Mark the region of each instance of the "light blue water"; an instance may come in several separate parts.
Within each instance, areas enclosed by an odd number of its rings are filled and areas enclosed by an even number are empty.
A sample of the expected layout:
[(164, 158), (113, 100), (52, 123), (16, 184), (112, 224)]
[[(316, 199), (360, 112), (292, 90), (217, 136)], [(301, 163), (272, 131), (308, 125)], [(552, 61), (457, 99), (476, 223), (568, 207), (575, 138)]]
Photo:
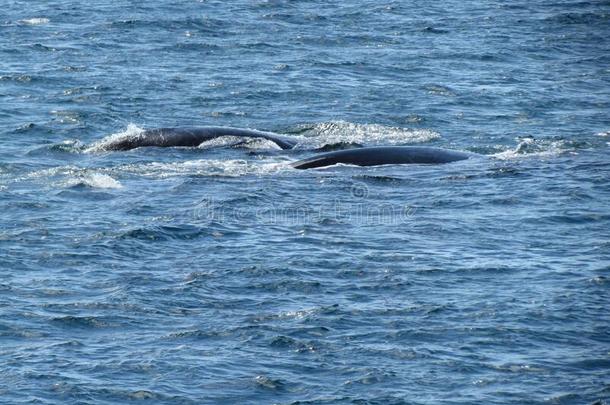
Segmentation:
[[(610, 3), (606, 1), (503, 2), (445, 1), (334, 2), (310, 1), (98, 1), (93, 4), (66, 0), (34, 2), (4, 0), (0, 16), (0, 403), (118, 403), (147, 399), (153, 403), (472, 404), (568, 404), (609, 403), (610, 394)], [(143, 148), (125, 152), (99, 152), (92, 144), (114, 134), (131, 135), (144, 127), (226, 125), (287, 133), (301, 140), (296, 151), (282, 151), (263, 141), (236, 148), (220, 141), (197, 148)], [(487, 159), (437, 166), (336, 167), (298, 172), (287, 164), (313, 154), (312, 149), (352, 143), (367, 145), (431, 145), (486, 154)]]

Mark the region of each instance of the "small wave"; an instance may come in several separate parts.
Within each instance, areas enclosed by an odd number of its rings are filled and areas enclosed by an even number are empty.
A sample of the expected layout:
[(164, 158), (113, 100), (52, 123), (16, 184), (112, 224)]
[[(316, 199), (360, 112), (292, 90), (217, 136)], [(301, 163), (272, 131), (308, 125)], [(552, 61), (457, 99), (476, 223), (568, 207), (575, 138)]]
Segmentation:
[(378, 175), (371, 175), (366, 174), (353, 176), (351, 177), (361, 182), (373, 184), (398, 184), (403, 183), (407, 180), (397, 177)]
[(499, 371), (513, 373), (541, 373), (547, 371), (541, 367), (524, 364), (518, 364), (506, 363), (508, 364), (491, 365), (492, 368)]
[(608, 278), (600, 275), (601, 276), (596, 276), (590, 279), (589, 278), (589, 282), (596, 284), (602, 285), (608, 283)]
[(304, 125), (297, 128), (297, 132), (304, 136), (302, 143), (297, 146), (300, 148), (323, 148), (329, 145), (344, 144), (359, 144), (363, 145), (390, 144), (390, 145), (420, 143), (428, 142), (440, 138), (440, 134), (434, 131), (424, 129), (418, 130), (396, 127), (386, 126), (378, 124), (359, 124), (342, 121), (332, 121), (308, 125)]
[(131, 392), (127, 395), (130, 399), (139, 400), (157, 400), (162, 398), (162, 396), (161, 395), (151, 391), (143, 390), (139, 390), (137, 391)]
[(586, 24), (591, 25), (601, 23), (606, 23), (608, 19), (608, 13), (595, 13), (591, 12), (577, 13), (570, 12), (572, 13), (561, 13), (547, 17), (544, 20), (547, 22), (552, 22), (562, 24), (577, 25), (581, 25)]
[(117, 236), (120, 239), (137, 239), (149, 241), (161, 240), (189, 240), (212, 235), (206, 229), (184, 224), (185, 225), (169, 226), (170, 225), (163, 226), (141, 227), (128, 230), (123, 232)]
[(449, 30), (437, 28), (429, 26), (427, 26), (421, 30), (423, 32), (438, 34), (445, 34), (450, 32)]
[(424, 86), (424, 90), (426, 90), (428, 94), (451, 97), (456, 95), (454, 90), (446, 86), (445, 86), (438, 84), (429, 84)]
[(26, 25), (43, 25), (48, 23), (51, 21), (47, 18), (43, 17), (37, 17), (39, 18), (34, 18), (18, 20), (18, 23)]
[(28, 83), (38, 79), (38, 77), (32, 76), (27, 74), (17, 73), (13, 73), (15, 74), (0, 75), (0, 81), (11, 81), (24, 83)]
[(516, 148), (489, 155), (495, 158), (502, 160), (507, 160), (516, 159), (525, 156), (531, 157), (535, 156), (540, 157), (550, 157), (559, 155), (569, 150), (569, 148), (565, 141), (561, 140), (539, 140), (532, 138), (524, 138), (519, 143)]
[(51, 112), (56, 118), (59, 123), (66, 124), (75, 124), (81, 122), (83, 118), (79, 112), (67, 110), (52, 110)]
[(124, 131), (112, 134), (106, 137), (99, 141), (94, 143), (88, 147), (83, 151), (86, 153), (91, 153), (102, 152), (107, 150), (108, 145), (120, 142), (121, 141), (131, 139), (136, 139), (141, 136), (144, 131), (144, 129), (137, 126), (137, 125), (130, 123)]
[(70, 179), (65, 182), (65, 186), (70, 187), (85, 186), (85, 187), (105, 189), (119, 189), (123, 187), (121, 183), (110, 176), (105, 174), (97, 173), (88, 173), (80, 177)]
[(179, 30), (188, 30), (191, 34), (208, 33), (212, 33), (216, 34), (221, 30), (229, 25), (225, 19), (216, 19), (208, 17), (188, 17), (186, 18), (166, 18), (138, 19), (140, 18), (118, 20), (108, 23), (108, 27), (121, 29), (132, 28), (145, 28), (154, 27), (162, 29)]
[(58, 324), (62, 325), (66, 327), (79, 328), (103, 328), (112, 326), (112, 323), (102, 318), (93, 316), (62, 316), (53, 318), (52, 321)]
[(62, 166), (42, 170), (34, 171), (24, 176), (15, 179), (15, 181), (23, 181), (41, 179), (54, 179), (60, 177), (59, 181), (53, 184), (57, 185), (63, 188), (71, 188), (81, 186), (106, 189), (118, 189), (123, 187), (121, 183), (109, 175), (98, 171), (103, 169), (92, 169), (80, 168), (73, 166)]
[(263, 375), (259, 375), (254, 378), (255, 384), (260, 387), (271, 390), (282, 390), (286, 384), (282, 380), (278, 379), (271, 378), (267, 376)]
[(44, 148), (44, 149), (56, 152), (78, 153), (83, 149), (83, 144), (78, 140), (66, 140), (64, 141)]
[(312, 308), (299, 310), (287, 311), (283, 311), (279, 313), (268, 314), (264, 314), (257, 316), (254, 320), (257, 322), (263, 322), (275, 320), (289, 320), (291, 319), (298, 320), (310, 318), (316, 315), (322, 311), (322, 308), (318, 307)]
[(23, 132), (27, 132), (37, 127), (36, 123), (30, 122), (28, 123), (23, 124), (16, 129), (13, 131), (17, 133)]
[(82, 143), (78, 140), (65, 140), (58, 143), (48, 144), (41, 146), (36, 147), (26, 152), (27, 155), (32, 156), (42, 156), (46, 155), (50, 153), (71, 153), (73, 154), (80, 153), (84, 147)]

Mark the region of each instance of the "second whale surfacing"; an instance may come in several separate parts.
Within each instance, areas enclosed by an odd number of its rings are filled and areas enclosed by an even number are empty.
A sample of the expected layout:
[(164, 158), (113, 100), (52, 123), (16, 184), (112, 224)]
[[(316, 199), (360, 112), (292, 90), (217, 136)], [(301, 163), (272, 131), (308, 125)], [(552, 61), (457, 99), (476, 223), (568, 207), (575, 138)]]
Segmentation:
[(143, 147), (196, 147), (206, 141), (225, 136), (230, 136), (242, 138), (256, 138), (269, 140), (273, 142), (283, 149), (291, 149), (296, 145), (296, 141), (285, 136), (274, 133), (248, 129), (244, 129), (228, 127), (198, 127), (194, 128), (160, 128), (145, 130), (135, 135), (127, 136), (109, 140), (100, 144), (99, 147), (103, 150), (128, 150)]
[(384, 147), (366, 147), (337, 151), (318, 155), (292, 163), (291, 166), (297, 169), (307, 169), (325, 167), (340, 164), (344, 164), (360, 166), (370, 166), (394, 164), (441, 164), (464, 160), (477, 155), (470, 153), (431, 147), (413, 146), (388, 146)]

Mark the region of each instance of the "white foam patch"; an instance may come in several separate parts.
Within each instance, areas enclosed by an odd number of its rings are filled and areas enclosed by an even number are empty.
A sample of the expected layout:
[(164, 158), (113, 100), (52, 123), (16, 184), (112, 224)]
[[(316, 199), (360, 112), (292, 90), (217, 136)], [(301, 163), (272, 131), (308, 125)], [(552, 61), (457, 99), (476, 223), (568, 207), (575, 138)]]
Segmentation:
[(142, 136), (144, 129), (130, 123), (124, 131), (110, 135), (93, 144), (84, 150), (85, 153), (92, 153), (105, 151), (108, 145), (117, 142), (130, 139), (136, 139)]
[(517, 159), (525, 157), (548, 157), (557, 156), (567, 151), (568, 149), (565, 144), (565, 142), (561, 140), (557, 141), (539, 140), (532, 138), (526, 138), (521, 140), (515, 149), (508, 150), (491, 155), (493, 157), (502, 160), (506, 160)]
[(270, 140), (259, 138), (248, 138), (232, 136), (223, 136), (203, 142), (197, 148), (204, 149), (210, 149), (231, 146), (238, 146), (250, 149), (270, 149), (281, 150), (281, 148), (274, 142)]
[(235, 177), (246, 175), (265, 175), (275, 173), (289, 167), (287, 162), (262, 163), (259, 161), (233, 160), (198, 159), (181, 162), (162, 163), (157, 162), (142, 164), (134, 164), (126, 165), (114, 168), (113, 171), (160, 179), (181, 176), (212, 176)]
[(36, 18), (24, 19), (18, 21), (19, 23), (27, 25), (41, 25), (49, 23), (50, 21), (48, 18), (40, 17)]
[(52, 185), (62, 188), (72, 187), (82, 185), (93, 188), (108, 189), (119, 189), (124, 187), (121, 183), (110, 175), (103, 172), (109, 169), (94, 169), (80, 168), (73, 166), (61, 166), (32, 172), (20, 178), (15, 179), (15, 181), (22, 181), (44, 179), (51, 180)]
[(119, 189), (123, 187), (121, 183), (110, 176), (106, 174), (98, 173), (87, 173), (79, 179), (73, 179), (70, 181), (75, 181), (74, 185), (82, 184), (92, 188), (111, 189)]
[(237, 159), (231, 160), (225, 160), (203, 159), (164, 163), (160, 162), (140, 163), (129, 164), (105, 168), (81, 168), (73, 166), (64, 166), (51, 168), (30, 172), (23, 176), (14, 179), (10, 182), (36, 181), (59, 188), (67, 188), (82, 185), (93, 188), (108, 189), (119, 189), (124, 187), (120, 181), (116, 180), (117, 177), (134, 176), (156, 179), (163, 179), (175, 177), (194, 176), (237, 177), (248, 175), (264, 176), (292, 169), (290, 165), (291, 161), (287, 159), (280, 162), (268, 162), (241, 160)]
[(58, 176), (74, 176), (79, 174), (83, 169), (73, 166), (59, 166), (61, 167), (56, 167), (34, 171), (26, 174), (20, 177), (15, 178), (15, 181), (24, 181), (36, 179), (47, 178), (52, 178)]
[(407, 144), (428, 142), (440, 138), (440, 134), (434, 131), (423, 129), (411, 129), (398, 127), (386, 126), (378, 124), (360, 124), (341, 121), (333, 121), (315, 124), (312, 128), (308, 126), (304, 133), (305, 137), (300, 137), (304, 140), (297, 147), (305, 149), (322, 147), (326, 145), (330, 145), (342, 143), (355, 143), (365, 145), (388, 145)]
[(610, 137), (610, 131), (606, 131), (604, 132), (600, 132), (596, 134), (597, 136), (602, 137)]

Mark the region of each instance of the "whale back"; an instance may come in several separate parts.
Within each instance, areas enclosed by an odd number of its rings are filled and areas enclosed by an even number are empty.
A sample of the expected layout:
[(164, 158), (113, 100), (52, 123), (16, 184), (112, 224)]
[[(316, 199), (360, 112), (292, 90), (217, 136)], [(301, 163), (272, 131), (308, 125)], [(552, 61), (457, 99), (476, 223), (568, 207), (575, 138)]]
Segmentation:
[(305, 169), (323, 167), (339, 164), (345, 164), (361, 166), (370, 166), (392, 164), (439, 164), (452, 162), (467, 159), (473, 155), (468, 153), (438, 148), (413, 146), (391, 146), (389, 147), (368, 147), (337, 151), (318, 155), (292, 163), (292, 166), (297, 169)]
[(257, 138), (270, 140), (278, 145), (281, 149), (291, 149), (296, 145), (296, 141), (288, 137), (270, 132), (259, 131), (255, 130), (226, 127), (199, 127), (197, 128), (160, 128), (145, 130), (138, 134), (112, 140), (102, 145), (103, 150), (128, 150), (141, 147), (194, 147), (198, 146), (202, 143), (223, 136), (231, 136), (247, 138)]

